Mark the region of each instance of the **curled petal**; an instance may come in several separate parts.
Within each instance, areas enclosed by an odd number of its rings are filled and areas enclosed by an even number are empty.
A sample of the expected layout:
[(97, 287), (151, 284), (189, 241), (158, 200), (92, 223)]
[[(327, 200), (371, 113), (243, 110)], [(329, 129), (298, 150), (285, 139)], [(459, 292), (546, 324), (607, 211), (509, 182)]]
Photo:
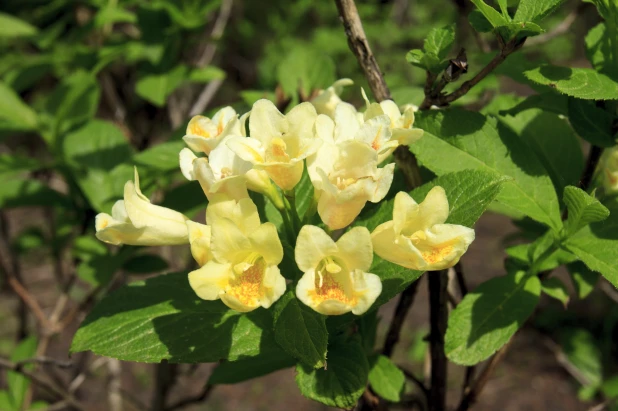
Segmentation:
[(295, 253), (295, 260), (301, 271), (306, 272), (317, 266), (321, 260), (330, 255), (336, 254), (339, 250), (336, 244), (326, 232), (318, 227), (310, 225), (304, 225), (301, 229), (296, 242)]
[(200, 268), (189, 273), (188, 277), (190, 286), (201, 299), (213, 301), (219, 299), (228, 286), (231, 269), (231, 264), (221, 264), (214, 261), (211, 261)]

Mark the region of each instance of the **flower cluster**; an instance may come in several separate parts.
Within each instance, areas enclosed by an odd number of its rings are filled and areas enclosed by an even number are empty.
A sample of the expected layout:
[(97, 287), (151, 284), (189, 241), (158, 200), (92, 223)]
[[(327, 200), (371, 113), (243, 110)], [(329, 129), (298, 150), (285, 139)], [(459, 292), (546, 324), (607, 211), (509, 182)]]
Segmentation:
[[(141, 192), (138, 174), (125, 185), (124, 198), (114, 205), (111, 215), (99, 214), (96, 219), (97, 238), (110, 244), (153, 245), (189, 244), (193, 256), (200, 268), (189, 273), (189, 283), (198, 296), (205, 300), (220, 300), (234, 310), (245, 312), (261, 307), (268, 308), (283, 295), (295, 274), (279, 271), (284, 252), (277, 227), (271, 222), (262, 223), (256, 206), (249, 196), (249, 190), (265, 195), (280, 212), (284, 223), (282, 229), (295, 244), (294, 259), (303, 276), (294, 280), (297, 299), (318, 312), (329, 315), (366, 312), (382, 291), (380, 276), (369, 272), (374, 254), (401, 266), (419, 270), (438, 270), (454, 266), (474, 238), (474, 230), (445, 223), (449, 210), (446, 194), (439, 186), (432, 189), (420, 205), (405, 193), (397, 193), (392, 220), (381, 225), (371, 234), (365, 227), (352, 227), (336, 241), (332, 238), (352, 224), (367, 202), (377, 203), (386, 196), (393, 180), (394, 163), (383, 164), (398, 146), (413, 144), (424, 132), (414, 127), (414, 107), (408, 107), (402, 112), (392, 100), (372, 104), (365, 96), (366, 108), (362, 113), (339, 97), (343, 87), (352, 83), (344, 78), (320, 93), (313, 101), (299, 104), (283, 115), (269, 100), (257, 100), (250, 112), (240, 117), (231, 107), (222, 108), (212, 119), (198, 115), (189, 122), (184, 140), (188, 146), (179, 153), (180, 170), (187, 179), (199, 183), (209, 201), (206, 211), (206, 224), (194, 222), (178, 212), (152, 204)], [(305, 167), (314, 189), (313, 205), (327, 229), (302, 224), (294, 204), (295, 187), (302, 178)]]

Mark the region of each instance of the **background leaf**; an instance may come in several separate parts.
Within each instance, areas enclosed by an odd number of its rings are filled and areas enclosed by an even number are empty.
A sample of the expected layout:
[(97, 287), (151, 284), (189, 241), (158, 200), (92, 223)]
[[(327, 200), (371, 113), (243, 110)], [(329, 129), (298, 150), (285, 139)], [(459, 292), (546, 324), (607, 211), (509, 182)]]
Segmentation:
[(613, 100), (618, 99), (618, 84), (610, 78), (591, 69), (585, 68), (571, 68), (548, 65), (544, 65), (531, 70), (525, 71), (524, 74), (528, 79), (536, 83), (552, 87), (562, 93), (578, 98), (596, 100)]
[(371, 361), (368, 378), (372, 388), (376, 394), (388, 401), (393, 402), (399, 402), (405, 386), (405, 375), (387, 356), (379, 355)]

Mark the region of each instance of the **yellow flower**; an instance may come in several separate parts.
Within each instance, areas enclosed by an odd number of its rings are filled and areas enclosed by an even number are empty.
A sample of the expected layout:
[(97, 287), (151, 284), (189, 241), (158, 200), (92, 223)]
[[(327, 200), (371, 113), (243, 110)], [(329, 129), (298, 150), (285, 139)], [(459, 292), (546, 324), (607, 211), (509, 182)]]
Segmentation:
[(345, 139), (337, 143), (334, 138), (334, 124), (331, 119), (321, 114), (316, 122), (316, 132), (324, 142), (318, 152), (307, 159), (307, 169), (318, 199), (318, 212), (323, 222), (331, 229), (339, 229), (350, 225), (368, 201), (379, 202), (387, 193), (393, 180), (394, 164), (389, 164), (381, 169), (377, 167), (379, 162), (377, 152), (368, 145), (356, 139)]
[(189, 240), (192, 255), (198, 264), (202, 266), (212, 259), (211, 246), (211, 226), (206, 225), (195, 222), (189, 220), (186, 222), (188, 230)]
[(116, 245), (122, 244), (133, 245), (164, 245), (185, 244), (189, 242), (186, 222), (188, 218), (182, 214), (170, 209), (152, 204), (141, 192), (137, 170), (135, 168), (135, 183), (128, 181), (124, 188), (124, 200), (117, 201), (112, 208), (112, 215), (104, 213), (98, 214), (95, 221), (96, 237), (103, 242)]
[(212, 150), (216, 148), (225, 137), (231, 135), (242, 135), (242, 125), (238, 118), (238, 116), (234, 109), (230, 107), (225, 107), (217, 112), (212, 119), (199, 115), (192, 118), (189, 123), (186, 130), (186, 135), (182, 138), (188, 146), (193, 150), (197, 152), (203, 152), (209, 155)]
[(418, 204), (405, 192), (400, 192), (396, 195), (392, 220), (382, 224), (375, 229), (371, 235), (374, 249), (377, 255), (386, 260), (407, 268), (424, 271), (441, 270), (454, 266), (465, 252), (475, 237), (474, 230), (460, 225), (444, 224), (449, 214), (448, 200), (443, 187), (437, 186), (430, 190), (424, 201)]
[(252, 167), (251, 163), (245, 161), (239, 157), (231, 150), (227, 146), (224, 141), (211, 152), (208, 158), (204, 157), (199, 158), (190, 150), (186, 148), (182, 149), (180, 153), (180, 167), (183, 174), (188, 180), (197, 180), (200, 184), (206, 196), (210, 199), (215, 193), (227, 193), (232, 197), (238, 199), (248, 196), (246, 178), (246, 174)]
[(303, 160), (318, 149), (321, 141), (314, 136), (314, 125), (317, 115), (314, 107), (309, 103), (302, 103), (294, 108), (286, 115), (281, 114), (272, 102), (263, 99), (257, 101), (253, 106), (249, 120), (250, 137), (236, 136), (225, 142), (235, 153), (243, 159), (252, 163), (255, 169), (264, 170), (273, 181), (281, 188), (285, 190), (291, 190), (301, 180), (303, 169)]
[(605, 150), (603, 157), (601, 161), (601, 167), (603, 175), (603, 184), (606, 192), (611, 193), (618, 192), (618, 146)]
[(387, 155), (391, 153), (397, 145), (409, 145), (418, 140), (423, 136), (424, 130), (413, 127), (415, 118), (414, 112), (418, 110), (412, 105), (405, 106), (402, 114), (397, 105), (391, 100), (385, 100), (379, 103), (370, 103), (363, 89), (362, 93), (367, 105), (367, 108), (364, 114), (364, 120), (367, 122), (377, 118), (381, 118), (386, 115), (389, 121), (389, 129), (391, 133), (390, 141), (397, 142), (394, 148), (390, 147)]
[(339, 103), (342, 103), (340, 96), (345, 86), (353, 85), (353, 80), (346, 78), (335, 81), (335, 83), (326, 89), (321, 91), (317, 96), (310, 100), (310, 103), (313, 104), (318, 114), (324, 114), (332, 118), (334, 118), (335, 109)]
[(327, 315), (339, 315), (350, 312), (359, 316), (367, 311), (382, 291), (381, 279), (375, 274), (367, 273), (372, 263), (373, 253), (369, 231), (363, 227), (356, 227), (347, 232), (335, 243), (322, 229), (307, 224), (301, 230), (298, 237), (295, 250), (295, 259), (298, 266), (304, 273), (296, 288), (296, 296), (305, 304), (320, 313)]
[(221, 299), (224, 304), (233, 309), (242, 312), (248, 312), (260, 307), (269, 308), (285, 291), (286, 283), (277, 266), (283, 260), (283, 249), (275, 226), (271, 223), (260, 224), (257, 208), (249, 198), (244, 198), (237, 201), (225, 196), (215, 196), (214, 201), (207, 208), (207, 223), (211, 227), (210, 242), (210, 251), (212, 258), (199, 269), (189, 273), (189, 283), (199, 297), (206, 300)]

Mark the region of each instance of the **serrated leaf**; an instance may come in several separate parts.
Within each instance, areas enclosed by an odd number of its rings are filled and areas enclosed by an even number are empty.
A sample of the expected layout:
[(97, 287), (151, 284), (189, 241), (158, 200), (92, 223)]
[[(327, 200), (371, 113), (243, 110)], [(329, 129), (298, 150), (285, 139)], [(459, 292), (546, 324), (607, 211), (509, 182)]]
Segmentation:
[(508, 128), (498, 123), (496, 119), (476, 113), (455, 109), (426, 112), (418, 115), (415, 125), (425, 130), (424, 137), (410, 147), (421, 163), (438, 175), (469, 169), (476, 169), (513, 178), (504, 185), (496, 200), (506, 209), (524, 214), (557, 230), (562, 226), (558, 204), (558, 199), (551, 180), (543, 166), (537, 158), (529, 155), (530, 148), (524, 143)]
[(556, 10), (565, 0), (520, 0), (514, 19), (516, 21), (532, 21), (537, 22), (543, 19)]
[(23, 102), (17, 93), (3, 82), (0, 81), (0, 119), (6, 122), (12, 127), (19, 130), (31, 130), (36, 129), (38, 120), (36, 112), (33, 109)]
[(544, 32), (544, 31), (540, 26), (532, 22), (529, 21), (525, 22), (510, 22), (503, 26), (497, 27), (496, 30), (501, 36), (505, 40), (503, 41), (508, 41), (516, 37), (520, 38), (528, 37), (532, 37), (540, 34)]
[(525, 77), (536, 83), (552, 87), (558, 91), (567, 95), (583, 99), (598, 100), (613, 100), (618, 99), (618, 84), (606, 75), (597, 72), (592, 69), (584, 68), (571, 68), (548, 65), (544, 65), (524, 72)]
[(370, 369), (368, 377), (372, 388), (376, 394), (388, 401), (393, 402), (399, 402), (405, 386), (405, 375), (387, 356), (379, 355), (370, 361)]
[(10, 39), (20, 37), (30, 37), (38, 33), (38, 29), (30, 24), (9, 14), (4, 13), (0, 13), (0, 38), (6, 38)]
[(455, 39), (455, 25), (450, 25), (439, 28), (435, 28), (430, 31), (424, 42), (424, 51), (427, 53), (431, 53), (436, 56), (441, 60), (444, 60), (448, 55), (453, 46)]
[(295, 297), (294, 293), (290, 291), (283, 296), (277, 303), (274, 309), (275, 340), (288, 354), (298, 359), (308, 366), (316, 368), (323, 367), (326, 361), (326, 356), (328, 340), (328, 333), (325, 322), (325, 317), (303, 304)]
[[(30, 380), (22, 374), (14, 371), (9, 371), (7, 374), (8, 391), (10, 400), (15, 410), (19, 410), (22, 409), (26, 393), (30, 385)], [(21, 341), (17, 347), (13, 350), (10, 361), (17, 362), (29, 359), (35, 356), (37, 345), (37, 341), (35, 337), (31, 336)], [(34, 364), (24, 366), (27, 370), (31, 370), (34, 366)]]
[(568, 218), (564, 224), (567, 236), (572, 234), (589, 224), (605, 220), (609, 215), (609, 210), (594, 197), (590, 195), (581, 189), (573, 186), (567, 186), (564, 191), (564, 201), (568, 209)]
[(618, 288), (618, 267), (615, 262), (618, 261), (618, 202), (606, 205), (610, 212), (608, 219), (600, 223), (594, 223), (583, 228), (565, 241), (563, 245), (568, 250), (581, 259), (590, 269), (601, 273), (614, 287)]
[(488, 5), (482, 0), (470, 0), (478, 9), (492, 26), (494, 27), (504, 26), (508, 24), (509, 20), (503, 16), (496, 10), (492, 7)]
[(300, 364), (297, 367), (296, 381), (302, 395), (306, 397), (319, 402), (328, 406), (346, 409), (351, 409), (356, 403), (365, 389), (367, 382), (369, 370), (369, 365), (361, 344), (357, 339), (351, 339), (347, 341), (334, 341), (329, 348), (328, 365), (326, 369), (313, 369)]
[(407, 62), (420, 68), (425, 68), (424, 64), (423, 63), (423, 59), (425, 54), (422, 50), (418, 49), (414, 49), (409, 51), (406, 55), (406, 60)]
[[(532, 243), (518, 245), (510, 247), (505, 250), (507, 255), (526, 268), (531, 267), (535, 259), (538, 259), (549, 247), (553, 245), (553, 233), (551, 230)], [(558, 249), (544, 259), (538, 269), (539, 272), (551, 270), (557, 267), (578, 260), (573, 254), (565, 250)]]
[(184, 141), (168, 141), (149, 148), (133, 156), (133, 162), (139, 165), (143, 165), (155, 170), (164, 171), (168, 171), (179, 170), (179, 153), (185, 146)]
[(569, 295), (568, 290), (563, 282), (559, 278), (555, 277), (551, 277), (541, 282), (543, 283), (541, 285), (543, 293), (561, 302), (564, 306), (566, 308), (570, 299)]
[(601, 22), (589, 31), (585, 38), (586, 55), (594, 69), (615, 79), (618, 77), (618, 61), (615, 60), (618, 53), (614, 48), (611, 36), (605, 23)]
[(583, 263), (579, 261), (577, 261), (567, 265), (567, 268), (571, 276), (572, 281), (577, 293), (579, 299), (585, 299), (593, 290), (599, 278), (599, 273), (591, 270)]
[(445, 337), (445, 353), (450, 360), (458, 364), (467, 365), (474, 365), (486, 359), (504, 345), (523, 324), (532, 313), (538, 303), (541, 290), (540, 280), (535, 276), (526, 277), (524, 271), (506, 276), (494, 278), (485, 282), (468, 294), (464, 298), (451, 314), (449, 318), (447, 330)]
[(513, 107), (512, 107), (496, 114), (515, 116), (522, 112), (532, 108), (536, 108), (556, 114), (567, 116), (568, 112), (568, 102), (569, 98), (567, 96), (551, 91), (543, 93), (531, 95), (523, 100)]
[(260, 354), (262, 347), (275, 344), (270, 313), (265, 310), (259, 309), (248, 314), (242, 314), (229, 309), (219, 301), (206, 301), (199, 299), (189, 285), (186, 272), (162, 275), (122, 287), (106, 297), (93, 309), (81, 325), (73, 339), (71, 352), (91, 351), (97, 354), (127, 361), (155, 363), (165, 360), (175, 363), (213, 362), (223, 359), (235, 360)]
[(480, 33), (486, 33), (492, 31), (493, 27), (486, 17), (478, 10), (472, 10), (468, 15), (468, 19), (470, 24), (474, 30)]
[(276, 344), (272, 346), (264, 347), (262, 352), (258, 355), (254, 357), (243, 358), (235, 361), (223, 361), (215, 368), (209, 378), (208, 383), (213, 385), (220, 384), (234, 384), (265, 375), (278, 370), (291, 367), (296, 364), (296, 360), (292, 357), (281, 351), (281, 348)]
[(615, 145), (615, 139), (612, 133), (612, 125), (614, 118), (611, 114), (601, 108), (596, 106), (595, 102), (576, 98), (568, 98), (568, 114), (569, 120), (572, 126), (579, 135), (579, 136), (588, 141), (592, 144), (601, 147), (611, 147)]

